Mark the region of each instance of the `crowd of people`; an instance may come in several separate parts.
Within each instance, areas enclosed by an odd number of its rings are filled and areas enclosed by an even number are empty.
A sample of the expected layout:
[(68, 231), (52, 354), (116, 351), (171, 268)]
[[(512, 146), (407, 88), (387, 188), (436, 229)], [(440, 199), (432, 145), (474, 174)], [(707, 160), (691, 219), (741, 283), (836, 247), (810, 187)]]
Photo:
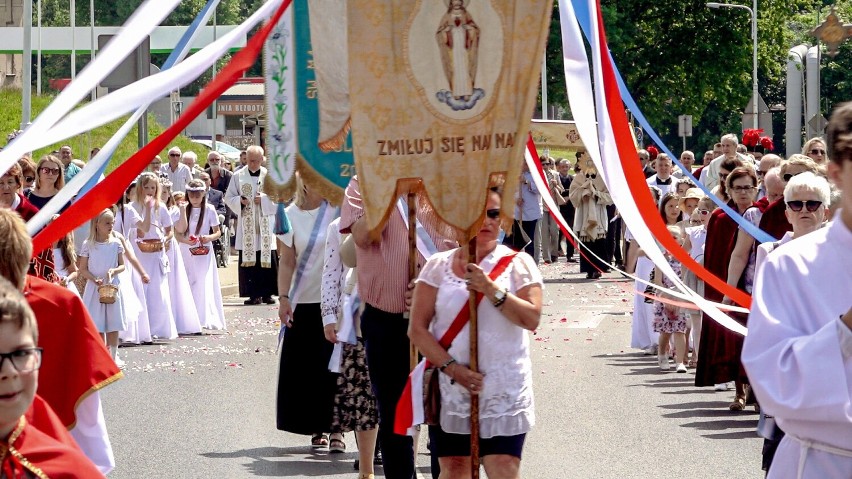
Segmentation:
[[(683, 170), (651, 146), (636, 154), (669, 235), (694, 259), (732, 288), (754, 297), (752, 313), (726, 312), (749, 329), (748, 340), (657, 288), (676, 289), (674, 282), (649, 260), (622, 222), (602, 178), (582, 152), (572, 161), (544, 156), (540, 159), (550, 197), (579, 240), (578, 256), (543, 203), (530, 171), (523, 169), (516, 198), (504, 199), (499, 184), (482, 193), (487, 200), (474, 257), (420, 195), (416, 200), (417, 250), (410, 250), (407, 209), (401, 206), (378, 232), (368, 230), (357, 177), (351, 179), (340, 208), (297, 175), (294, 198), (283, 204), (264, 193), (264, 150), (251, 145), (234, 169), (218, 152), (210, 152), (202, 169), (195, 154), (172, 147), (164, 164), (159, 157), (127, 189), (119, 203), (98, 213), (89, 223), (26, 262), (10, 260), (28, 257), (23, 223), (48, 203), (81, 168), (68, 147), (37, 162), (24, 157), (0, 178), (0, 223), (6, 223), (0, 272), (10, 283), (0, 282), (1, 381), (23, 385), (20, 404), (0, 411), (0, 433), (13, 445), (29, 427), (21, 417), (42, 400), (33, 393), (44, 353), (44, 375), (56, 374), (55, 352), (37, 341), (41, 317), (29, 310), (19, 290), (59, 287), (65, 301), (78, 305), (87, 328), (113, 363), (100, 374), (118, 378), (120, 342), (144, 343), (226, 327), (214, 246), (237, 255), (240, 294), (248, 305), (277, 304), (280, 318), (277, 423), (279, 430), (307, 436), (310, 447), (345, 452), (344, 433), (356, 432), (359, 478), (373, 478), (375, 463), (382, 463), (386, 478), (413, 478), (417, 423), (427, 423), (434, 477), (458, 477), (470, 469), (471, 396), (479, 397), (480, 451), (488, 477), (518, 478), (525, 437), (535, 423), (528, 334), (540, 324), (543, 280), (537, 264), (576, 263), (592, 282), (615, 267), (637, 276), (630, 346), (655, 356), (661, 372), (695, 370), (695, 385), (734, 391), (730, 411), (762, 407), (759, 431), (766, 440), (764, 467), (769, 471), (777, 447), (787, 470), (797, 467), (802, 477), (815, 477), (832, 467), (849, 468), (848, 417), (842, 418), (849, 399), (844, 363), (852, 354), (852, 313), (842, 292), (812, 284), (807, 274), (837, 270), (836, 277), (849, 283), (850, 198), (840, 193), (852, 183), (852, 106), (845, 105), (833, 116), (828, 139), (811, 138), (802, 153), (781, 159), (767, 141), (747, 130), (742, 145), (736, 135), (726, 133), (697, 167), (691, 150), (680, 153)], [(734, 304), (731, 295), (712, 287), (665, 250), (666, 262), (687, 286), (720, 306)], [(475, 295), (480, 326), (479, 369), (471, 369), (467, 306), (470, 295)], [(747, 223), (775, 238), (761, 245), (747, 228), (716, 206), (723, 201)], [(102, 472), (109, 472), (111, 456), (96, 461), (100, 445), (74, 438)], [(104, 428), (102, 415), (79, 419), (77, 428)], [(786, 280), (814, 298), (809, 301), (783, 291)], [(812, 376), (815, 369), (832, 368), (832, 385)], [(501, 218), (501, 202), (515, 202), (515, 218)], [(818, 433), (827, 416), (841, 426), (825, 435)], [(63, 405), (45, 389), (45, 402), (58, 410)], [(69, 444), (62, 426), (48, 437)], [(404, 269), (413, 255), (419, 275)], [(802, 413), (805, 400), (823, 405)], [(30, 422), (47, 428), (46, 414)], [(69, 451), (69, 460), (84, 460)]]

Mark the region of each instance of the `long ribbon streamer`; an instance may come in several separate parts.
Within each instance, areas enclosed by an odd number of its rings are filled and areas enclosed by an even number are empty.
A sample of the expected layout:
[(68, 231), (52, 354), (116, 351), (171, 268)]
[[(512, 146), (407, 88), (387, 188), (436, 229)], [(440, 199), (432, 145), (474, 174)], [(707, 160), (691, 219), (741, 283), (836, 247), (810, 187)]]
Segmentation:
[[(715, 195), (692, 175), (691, 171), (679, 161), (679, 157), (671, 152), (652, 127), (637, 105), (630, 92), (612, 57), (611, 50), (606, 46), (606, 54), (614, 72), (616, 82), (623, 102), (643, 128), (652, 138), (695, 185), (700, 188), (742, 228), (760, 243), (777, 241), (774, 237), (764, 232), (744, 218)], [(576, 18), (587, 38), (592, 43), (590, 35), (592, 19), (590, 15), (592, 8), (583, 0), (572, 0), (573, 10), (577, 13)], [(562, 11), (564, 0), (560, 0), (560, 11)], [(629, 158), (636, 158), (634, 154)]]
[(46, 136), (47, 131), (69, 112), (127, 57), (146, 36), (150, 34), (177, 5), (180, 0), (147, 0), (130, 17), (117, 36), (112, 39), (95, 59), (84, 68), (80, 73), (36, 119), (30, 126), (0, 153), (0, 169), (4, 174), (22, 155), (46, 145), (45, 141), (54, 142), (58, 140)]
[[(593, 257), (613, 270), (633, 280), (689, 303), (693, 305), (692, 296), (652, 283), (647, 280), (628, 273), (609, 263), (586, 247), (569, 225), (559, 211), (557, 206), (549, 196), (543, 171), (534, 159), (538, 157), (534, 145), (530, 139), (525, 155), (526, 162), (532, 172), (533, 168), (540, 174), (532, 175), (534, 183), (541, 194), (546, 206), (550, 209), (550, 213), (563, 233), (570, 239), (581, 255), (594, 264), (583, 251), (584, 249)], [(740, 312), (748, 314), (749, 310), (745, 308), (714, 302), (707, 302), (719, 309)], [(584, 248), (578, 248), (577, 245), (583, 245)]]
[[(595, 65), (601, 71), (602, 81), (596, 92), (605, 106), (607, 114), (599, 118), (599, 122), (605, 125), (613, 137), (609, 141), (602, 137), (602, 142), (610, 151), (603, 157), (614, 164), (620, 161), (628, 187), (636, 201), (636, 205), (648, 229), (630, 227), (644, 251), (646, 244), (653, 245), (652, 233), (665, 248), (683, 264), (688, 264), (707, 283), (726, 293), (736, 302), (745, 307), (749, 307), (751, 298), (746, 294), (728, 285), (713, 275), (702, 275), (706, 270), (695, 262), (670, 235), (657, 212), (656, 204), (650, 195), (644, 194), (648, 187), (638, 163), (634, 161), (635, 151), (611, 62), (602, 60), (602, 53), (607, 51), (603, 20), (599, 4), (594, 0), (589, 1), (595, 3), (599, 32), (594, 36), (597, 40), (592, 49), (595, 55)], [(696, 294), (684, 285), (680, 279), (672, 270), (665, 258), (661, 257), (659, 248), (648, 251), (650, 257), (660, 270), (670, 278), (677, 288), (691, 295), (693, 300), (712, 318), (730, 330), (746, 335), (746, 328), (736, 322), (713, 306), (701, 296)]]
[(148, 164), (152, 157), (167, 146), (188, 124), (229, 87), (235, 83), (254, 63), (273, 26), (293, 0), (272, 0), (263, 6), (278, 5), (272, 20), (262, 27), (251, 39), (242, 50), (235, 54), (223, 70), (204, 89), (174, 124), (120, 166), (104, 181), (98, 184), (85, 199), (74, 204), (33, 239), (34, 255), (50, 246), (54, 242), (118, 200), (126, 187)]
[[(78, 200), (95, 186), (104, 172), (119, 145), (146, 111), (151, 101), (137, 110), (102, 147), (96, 156), (56, 195), (32, 218), (27, 223), (28, 232), (33, 235), (38, 231), (71, 200), (77, 195)], [(185, 58), (193, 41), (197, 36), (200, 26), (206, 24), (220, 0), (209, 0), (179, 41), (177, 47), (169, 56), (161, 69), (167, 70)], [(45, 135), (52, 139), (54, 134), (50, 131)]]

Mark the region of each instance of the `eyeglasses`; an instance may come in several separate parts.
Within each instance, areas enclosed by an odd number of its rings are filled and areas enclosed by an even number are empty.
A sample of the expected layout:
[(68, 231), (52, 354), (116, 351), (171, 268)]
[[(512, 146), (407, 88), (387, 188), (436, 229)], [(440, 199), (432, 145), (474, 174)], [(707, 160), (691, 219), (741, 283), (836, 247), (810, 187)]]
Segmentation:
[(27, 183), (35, 181), (35, 177), (31, 176), (27, 176), (24, 178)]
[(804, 206), (808, 212), (814, 212), (818, 210), (823, 203), (821, 201), (811, 200), (805, 201), (797, 200), (794, 200), (786, 202), (787, 207), (791, 210), (795, 212), (801, 212)]
[(748, 192), (756, 188), (757, 187), (751, 186), (732, 186), (731, 190), (742, 193)]
[(176, 153), (169, 153), (168, 157), (180, 157), (181, 155), (182, 154)]
[(61, 172), (60, 168), (41, 167), (40, 170), (42, 173), (49, 174), (53, 174), (57, 175)]
[(500, 216), (500, 209), (490, 209), (486, 211), (486, 216), (491, 219), (498, 219)]
[(783, 179), (785, 182), (789, 182), (792, 177), (797, 176), (797, 175), (802, 173), (803, 172), (798, 172), (800, 173), (792, 174), (788, 173), (783, 175)]
[(826, 151), (821, 149), (811, 149), (810, 152), (810, 154), (817, 155), (823, 155), (823, 157), (826, 153)]
[(41, 364), (43, 348), (30, 348), (17, 350), (10, 353), (0, 353), (0, 371), (6, 359), (10, 360), (15, 370), (20, 373), (29, 373), (39, 369)]

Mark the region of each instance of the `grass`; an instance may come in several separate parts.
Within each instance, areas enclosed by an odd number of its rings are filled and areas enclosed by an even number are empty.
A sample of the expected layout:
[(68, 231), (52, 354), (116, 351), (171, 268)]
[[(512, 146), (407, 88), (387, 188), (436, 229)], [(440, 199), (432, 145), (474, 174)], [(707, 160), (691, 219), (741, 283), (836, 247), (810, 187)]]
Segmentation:
[[(68, 145), (72, 147), (75, 157), (87, 161), (89, 157), (89, 151), (94, 147), (100, 147), (105, 144), (131, 115), (127, 115), (121, 118), (78, 136), (58, 141), (33, 152), (33, 158), (36, 162), (43, 156), (54, 150), (59, 150), (61, 146)], [(5, 143), (5, 136), (20, 128), (22, 109), (22, 95), (20, 90), (4, 88), (0, 90), (0, 142)], [(137, 142), (138, 131), (135, 125), (131, 131), (120, 144), (105, 171), (110, 172), (138, 151)], [(33, 93), (31, 103), (32, 112), (31, 121), (35, 122), (40, 114), (56, 96), (48, 95), (37, 96)], [(199, 157), (205, 157), (206, 153), (199, 152), (205, 147), (191, 142), (189, 138), (183, 135), (179, 135), (169, 144), (179, 146), (182, 151), (193, 150), (199, 153)], [(148, 135), (149, 141), (163, 132), (166, 128), (156, 122), (152, 114), (148, 114)], [(164, 162), (167, 161), (167, 150), (159, 153)]]

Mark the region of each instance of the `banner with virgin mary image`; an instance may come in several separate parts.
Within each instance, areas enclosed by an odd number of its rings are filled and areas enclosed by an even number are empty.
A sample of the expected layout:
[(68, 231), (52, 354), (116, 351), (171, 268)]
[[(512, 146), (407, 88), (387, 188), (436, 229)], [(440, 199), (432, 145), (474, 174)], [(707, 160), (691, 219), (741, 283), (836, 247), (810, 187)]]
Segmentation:
[[(499, 178), (516, 178), (520, 175), (524, 148), (537, 95), (541, 63), (553, 4), (551, 0), (347, 0), (351, 119), (355, 161), (370, 230), (377, 232), (392, 211), (398, 195), (415, 189), (425, 194), (437, 214), (464, 237), (471, 238), (484, 213), (487, 187)], [(516, 181), (505, 181), (503, 217), (512, 218)]]

